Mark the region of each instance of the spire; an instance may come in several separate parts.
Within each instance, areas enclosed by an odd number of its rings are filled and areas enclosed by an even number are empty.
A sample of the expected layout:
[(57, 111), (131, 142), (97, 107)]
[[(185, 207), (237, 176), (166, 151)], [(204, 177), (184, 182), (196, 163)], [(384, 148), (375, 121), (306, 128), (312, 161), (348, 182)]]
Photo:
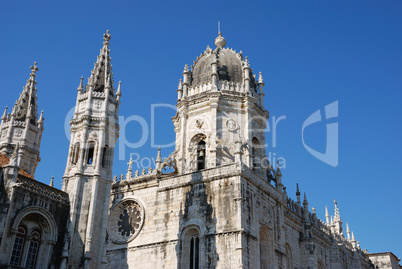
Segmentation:
[(341, 220), (338, 207), (337, 208), (337, 203), (336, 199), (334, 199), (335, 209), (334, 208), (335, 213), (334, 217), (334, 221), (341, 221)]
[(31, 68), (30, 78), (27, 81), (26, 85), (23, 90), (13, 109), (13, 112), (16, 118), (15, 119), (19, 121), (25, 121), (29, 113), (31, 117), (30, 120), (30, 124), (35, 124), (37, 120), (37, 98), (36, 83), (35, 76), (36, 78), (36, 73), (39, 69), (37, 68), (37, 64), (35, 61), (34, 66), (29, 67)]
[(54, 177), (52, 174), (51, 180), (49, 186), (54, 187)]
[(346, 231), (347, 235), (347, 239), (350, 240), (350, 230), (347, 222), (346, 225), (347, 230)]
[(304, 193), (304, 199), (303, 204), (304, 210), (303, 214), (304, 212), (304, 216), (303, 216), (305, 221), (308, 221), (309, 219), (308, 208), (309, 202), (308, 204), (306, 193)]
[(325, 207), (325, 211), (326, 223), (329, 224), (331, 224), (329, 222), (329, 218), (328, 209), (326, 205)]
[[(93, 86), (93, 91), (98, 92), (104, 92), (109, 77), (110, 75), (110, 84), (113, 85), (113, 77), (111, 61), (109, 46), (109, 42), (111, 38), (111, 36), (108, 29), (105, 35), (104, 33), (103, 40), (104, 38), (103, 47), (100, 51), (100, 55), (97, 58), (97, 60), (91, 73), (91, 77), (88, 80), (88, 84)], [(113, 95), (113, 87), (110, 88), (110, 94)]]

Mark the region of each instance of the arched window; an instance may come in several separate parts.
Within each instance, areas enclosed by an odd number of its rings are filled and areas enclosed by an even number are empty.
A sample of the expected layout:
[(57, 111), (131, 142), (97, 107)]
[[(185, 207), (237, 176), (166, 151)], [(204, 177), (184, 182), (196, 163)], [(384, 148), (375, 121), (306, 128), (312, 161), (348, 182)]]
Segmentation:
[(26, 237), (26, 228), (25, 228), (21, 226), (18, 229), (17, 235), (16, 235), (15, 239), (12, 253), (10, 261), (10, 265), (14, 265), (19, 266), (21, 262), (21, 259), (23, 251), (25, 241)]
[(292, 252), (290, 247), (289, 244), (286, 244), (286, 268), (288, 269), (292, 269), (293, 267), (293, 261)]
[(92, 142), (90, 142), (88, 148), (87, 163), (87, 164), (92, 165), (93, 163), (94, 154), (95, 144)]
[(191, 237), (190, 246), (190, 269), (199, 269), (199, 239), (198, 235), (195, 235)]
[(39, 247), (40, 243), (40, 235), (39, 231), (36, 230), (31, 233), (29, 245), (27, 258), (25, 267), (31, 269), (35, 268), (37, 257)]
[(270, 242), (269, 237), (268, 230), (265, 226), (260, 228), (259, 236), (259, 240), (260, 258), (260, 269), (266, 269), (270, 268)]
[(72, 158), (72, 164), (77, 164), (79, 156), (80, 147), (80, 143), (78, 142), (76, 143), (75, 144), (73, 149)]
[(108, 165), (109, 160), (108, 159), (109, 149), (107, 145), (103, 148), (102, 161), (102, 166), (103, 168), (107, 168), (109, 164)]
[(206, 163), (206, 150), (205, 141), (200, 141), (197, 146), (197, 170), (205, 169)]
[(199, 231), (195, 228), (191, 228), (185, 232), (182, 239), (182, 268), (189, 269), (197, 269), (201, 268), (201, 264), (200, 266), (201, 261), (200, 254), (201, 256), (200, 247), (200, 238)]

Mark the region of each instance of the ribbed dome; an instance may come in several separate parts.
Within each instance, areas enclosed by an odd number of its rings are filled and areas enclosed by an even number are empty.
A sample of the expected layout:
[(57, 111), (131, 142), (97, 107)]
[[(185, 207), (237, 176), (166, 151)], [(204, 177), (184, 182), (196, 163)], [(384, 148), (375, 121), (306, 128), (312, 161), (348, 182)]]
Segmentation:
[(218, 57), (218, 66), (219, 80), (224, 80), (232, 82), (242, 82), (242, 69), (241, 56), (237, 54), (233, 50), (225, 48), (218, 48), (214, 51), (208, 51), (199, 58), (195, 63), (192, 69), (192, 85), (196, 85), (210, 81), (212, 78), (211, 73), (212, 71), (211, 66), (216, 54)]

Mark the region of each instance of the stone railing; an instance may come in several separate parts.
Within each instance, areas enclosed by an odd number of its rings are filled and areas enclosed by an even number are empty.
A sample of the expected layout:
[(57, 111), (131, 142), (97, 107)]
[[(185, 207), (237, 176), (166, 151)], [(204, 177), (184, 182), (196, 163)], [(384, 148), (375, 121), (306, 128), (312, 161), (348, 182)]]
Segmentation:
[(218, 88), (221, 90), (229, 91), (240, 92), (244, 92), (244, 88), (242, 83), (231, 82), (225, 81), (221, 81), (221, 79), (218, 83)]
[(68, 204), (68, 194), (62, 191), (32, 179), (26, 178), (17, 178), (18, 187), (22, 188), (41, 195), (47, 198), (66, 204)]
[(104, 98), (105, 97), (105, 93), (103, 92), (102, 92), (93, 91), (92, 94), (93, 97), (98, 98)]
[(299, 215), (301, 215), (301, 208), (293, 199), (289, 198), (287, 200), (287, 208), (294, 212), (295, 213)]
[(143, 168), (140, 173), (139, 170), (137, 170), (133, 173), (129, 170), (126, 175), (121, 174), (119, 177), (116, 174), (113, 178), (113, 184), (127, 182), (127, 183), (135, 181), (143, 181), (144, 179), (148, 179), (149, 177), (157, 175), (157, 170), (152, 168), (153, 167), (149, 167), (147, 170), (144, 168)]
[(88, 98), (88, 94), (86, 92), (81, 94), (80, 94), (78, 98), (79, 102), (80, 101), (84, 100)]

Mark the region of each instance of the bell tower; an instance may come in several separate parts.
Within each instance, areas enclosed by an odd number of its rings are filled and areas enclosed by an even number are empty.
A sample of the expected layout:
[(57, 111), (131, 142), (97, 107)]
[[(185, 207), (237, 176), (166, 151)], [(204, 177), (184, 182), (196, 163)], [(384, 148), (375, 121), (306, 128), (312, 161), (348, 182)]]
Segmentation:
[(250, 66), (248, 58), (243, 56), (243, 52), (237, 52), (232, 49), (226, 48), (226, 40), (219, 31), (219, 35), (215, 40), (216, 49), (212, 49), (208, 46), (203, 54), (197, 57), (190, 69), (186, 64), (184, 68), (183, 76), (178, 85), (177, 114), (172, 119), (175, 127), (176, 137), (176, 145), (175, 154), (179, 173), (185, 173), (214, 167), (234, 162), (245, 164), (254, 170), (259, 174), (264, 175), (263, 163), (266, 162), (265, 147), (265, 135), (264, 131), (269, 113), (264, 107), (264, 84), (261, 72), (257, 81)]
[(106, 226), (110, 191), (112, 180), (112, 168), (115, 145), (119, 134), (118, 115), (121, 93), (121, 83), (115, 93), (109, 45), (111, 37), (108, 30), (104, 36), (104, 40), (102, 48), (84, 90), (82, 77), (79, 85), (74, 116), (70, 122), (71, 129), (70, 147), (63, 182), (62, 190), (69, 194), (71, 208), (68, 241), (64, 264), (68, 268), (101, 268), (104, 264), (104, 247), (106, 235)]
[(42, 111), (38, 120), (38, 113), (36, 81), (37, 63), (35, 62), (31, 69), (30, 76), (20, 96), (12, 110), (11, 114), (7, 114), (7, 106), (5, 109), (3, 116), (1, 117), (0, 134), (0, 152), (4, 154), (9, 158), (11, 157), (16, 145), (19, 144), (19, 161), (18, 165), (32, 176), (34, 177), (37, 166), (40, 160), (39, 153), (40, 146), (44, 125), (43, 111)]

